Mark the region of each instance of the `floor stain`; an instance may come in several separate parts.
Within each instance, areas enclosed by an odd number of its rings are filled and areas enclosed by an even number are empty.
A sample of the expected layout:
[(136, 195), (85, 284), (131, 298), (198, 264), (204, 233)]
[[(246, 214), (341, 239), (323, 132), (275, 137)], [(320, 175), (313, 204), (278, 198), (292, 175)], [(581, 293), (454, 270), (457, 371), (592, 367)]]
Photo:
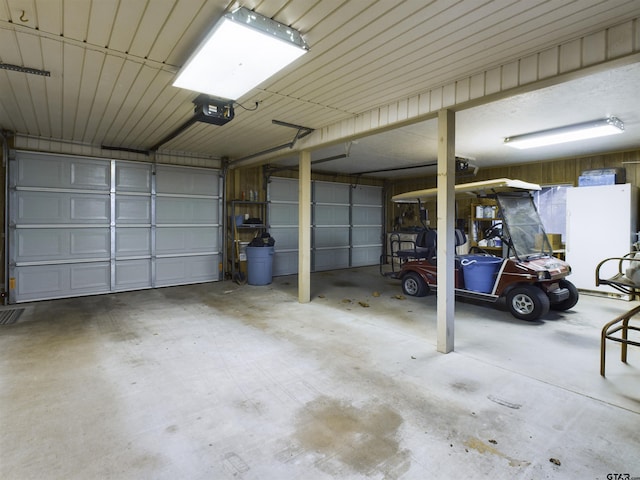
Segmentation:
[(475, 437), (471, 437), (465, 441), (464, 444), (467, 447), (475, 450), (482, 454), (492, 454), (504, 458), (509, 461), (509, 465), (513, 467), (522, 467), (530, 465), (530, 462), (522, 460), (518, 460), (510, 457), (506, 455), (500, 451), (495, 447), (486, 443), (479, 439)]
[[(325, 397), (321, 397), (308, 403), (299, 416), (295, 441), (304, 449), (319, 454), (322, 460), (316, 463), (318, 467), (332, 474), (340, 473), (346, 467), (361, 474), (370, 475), (380, 472), (386, 478), (397, 478), (410, 469), (410, 452), (401, 448), (398, 436), (398, 431), (403, 422), (402, 417), (394, 410), (386, 405), (375, 404), (356, 407), (347, 402)], [(339, 465), (331, 465), (337, 461)]]
[(224, 469), (234, 477), (239, 477), (243, 474), (250, 470), (249, 466), (239, 455), (234, 452), (229, 452), (224, 455), (223, 460), (223, 465)]
[(493, 402), (506, 407), (514, 409), (518, 409), (522, 406), (521, 404), (513, 403), (492, 395), (488, 395), (487, 398)]

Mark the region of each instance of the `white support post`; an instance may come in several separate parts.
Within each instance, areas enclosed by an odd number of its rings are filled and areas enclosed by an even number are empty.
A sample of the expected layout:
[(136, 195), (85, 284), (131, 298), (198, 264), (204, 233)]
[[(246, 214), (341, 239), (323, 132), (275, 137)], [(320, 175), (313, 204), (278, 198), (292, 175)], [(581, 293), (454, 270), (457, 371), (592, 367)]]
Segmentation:
[(438, 112), (438, 148), (437, 171), (437, 230), (438, 234), (437, 253), (438, 286), (437, 291), (437, 352), (448, 353), (454, 350), (455, 278), (454, 266), (455, 254), (454, 225), (455, 217), (455, 112), (444, 109)]
[(310, 282), (311, 260), (311, 155), (310, 151), (301, 151), (299, 158), (299, 221), (298, 263), (298, 297), (300, 303), (306, 303), (310, 302)]

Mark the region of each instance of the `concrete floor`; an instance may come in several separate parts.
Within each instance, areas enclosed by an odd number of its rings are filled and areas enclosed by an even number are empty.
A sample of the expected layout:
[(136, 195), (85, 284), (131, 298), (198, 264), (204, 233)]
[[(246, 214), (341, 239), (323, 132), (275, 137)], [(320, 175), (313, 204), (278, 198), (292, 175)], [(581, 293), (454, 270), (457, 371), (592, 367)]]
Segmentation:
[(619, 345), (610, 344), (606, 379), (599, 376), (599, 333), (602, 325), (635, 304), (623, 301), (583, 295), (575, 310), (534, 323), (520, 322), (500, 308), (464, 302), (456, 302), (456, 351), (447, 355), (436, 353), (436, 297), (402, 298), (399, 282), (379, 276), (375, 267), (313, 274), (311, 304), (298, 304), (296, 277), (277, 277), (270, 286), (240, 286), (226, 282), (27, 304), (17, 324), (0, 326), (0, 477), (4, 479), (425, 479), (482, 478), (505, 479), (606, 479), (612, 472), (640, 476), (640, 349), (631, 347), (628, 365), (619, 362)]

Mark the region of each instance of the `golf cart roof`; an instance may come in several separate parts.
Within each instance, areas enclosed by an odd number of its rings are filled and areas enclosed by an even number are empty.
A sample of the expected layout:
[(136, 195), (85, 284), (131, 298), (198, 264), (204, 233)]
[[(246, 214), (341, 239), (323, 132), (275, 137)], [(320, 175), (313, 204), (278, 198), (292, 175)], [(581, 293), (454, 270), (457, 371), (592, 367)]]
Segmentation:
[[(455, 195), (468, 194), (474, 196), (482, 196), (500, 192), (511, 191), (526, 191), (541, 190), (540, 186), (536, 184), (514, 179), (503, 178), (498, 179), (474, 182), (455, 185)], [(437, 196), (437, 188), (431, 188), (429, 189), (418, 190), (395, 195), (391, 198), (393, 202), (404, 203), (415, 203), (419, 200), (422, 201)]]

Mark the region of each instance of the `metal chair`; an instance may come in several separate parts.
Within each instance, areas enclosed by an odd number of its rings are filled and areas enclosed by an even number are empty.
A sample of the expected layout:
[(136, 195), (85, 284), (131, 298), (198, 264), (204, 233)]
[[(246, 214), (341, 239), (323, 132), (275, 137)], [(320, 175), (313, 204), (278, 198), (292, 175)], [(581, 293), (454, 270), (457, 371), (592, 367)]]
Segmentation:
[[(640, 257), (637, 256), (638, 252), (632, 252), (620, 257), (613, 257), (605, 259), (596, 266), (596, 286), (603, 285), (608, 285), (623, 293), (628, 294), (632, 299), (640, 293), (640, 285), (634, 282), (635, 275), (630, 274), (640, 267)], [(640, 306), (636, 306), (604, 325), (601, 332), (600, 359), (600, 375), (605, 377), (606, 347), (606, 341), (610, 340), (621, 344), (621, 361), (627, 364), (627, 349), (629, 345), (640, 346), (640, 342), (629, 338), (629, 332), (640, 332), (640, 327), (630, 324), (634, 316), (640, 313)], [(610, 262), (618, 262), (616, 274), (608, 278), (601, 278), (602, 266)]]

